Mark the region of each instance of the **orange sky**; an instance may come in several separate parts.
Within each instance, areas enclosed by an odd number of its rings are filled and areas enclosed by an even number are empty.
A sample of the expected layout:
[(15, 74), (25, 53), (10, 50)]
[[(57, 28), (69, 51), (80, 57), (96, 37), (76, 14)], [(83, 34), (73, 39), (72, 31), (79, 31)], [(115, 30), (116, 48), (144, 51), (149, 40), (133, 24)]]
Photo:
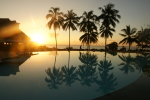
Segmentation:
[[(99, 9), (98, 11), (98, 7), (102, 7), (110, 2), (114, 4), (115, 4), (115, 9), (119, 10), (120, 12), (121, 17), (120, 22), (116, 27), (116, 31), (114, 34), (112, 39), (110, 38), (108, 39), (108, 43), (113, 42), (113, 41), (118, 42), (122, 40), (124, 38), (119, 35), (120, 32), (121, 34), (121, 29), (125, 28), (127, 26), (125, 25), (130, 25), (132, 29), (134, 27), (140, 30), (141, 26), (146, 27), (143, 25), (148, 25), (150, 22), (149, 17), (150, 19), (150, 13), (148, 13), (150, 8), (149, 3), (150, 5), (150, 0), (13, 0), (13, 3), (12, 0), (0, 0), (0, 6), (1, 18), (10, 18), (10, 20), (15, 20), (19, 23), (21, 23), (20, 25), (20, 29), (35, 41), (37, 40), (42, 43), (53, 44), (55, 44), (54, 34), (54, 30), (49, 30), (46, 26), (46, 25), (48, 21), (45, 17), (51, 7), (59, 7), (61, 12), (62, 12), (66, 13), (68, 9), (69, 10), (73, 9), (73, 10), (78, 16), (82, 15), (84, 11), (89, 11), (93, 10), (95, 15), (100, 15), (101, 13)], [(64, 45), (63, 44), (67, 45), (68, 43), (68, 31), (64, 31), (61, 29), (57, 31), (57, 36), (58, 44)], [(84, 33), (80, 33), (79, 31), (80, 30), (71, 32), (71, 45), (80, 45), (81, 43), (78, 38)], [(99, 42), (95, 45), (104, 45), (104, 38), (99, 37)]]

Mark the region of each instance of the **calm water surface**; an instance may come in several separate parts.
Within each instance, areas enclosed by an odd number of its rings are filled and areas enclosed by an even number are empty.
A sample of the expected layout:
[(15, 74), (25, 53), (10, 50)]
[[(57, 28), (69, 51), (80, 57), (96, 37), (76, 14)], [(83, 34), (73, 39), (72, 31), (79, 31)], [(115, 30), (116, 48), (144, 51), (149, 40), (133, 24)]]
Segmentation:
[(0, 62), (0, 99), (3, 100), (91, 100), (122, 88), (130, 84), (136, 80), (141, 76), (142, 72), (142, 67), (149, 63), (149, 54), (138, 54), (134, 53), (130, 54), (126, 53), (127, 54), (119, 53), (107, 53), (105, 57), (105, 52), (87, 52), (71, 51), (70, 53), (67, 51), (53, 51), (51, 52), (40, 52), (36, 55), (28, 56), (21, 56), (15, 59), (6, 59)]

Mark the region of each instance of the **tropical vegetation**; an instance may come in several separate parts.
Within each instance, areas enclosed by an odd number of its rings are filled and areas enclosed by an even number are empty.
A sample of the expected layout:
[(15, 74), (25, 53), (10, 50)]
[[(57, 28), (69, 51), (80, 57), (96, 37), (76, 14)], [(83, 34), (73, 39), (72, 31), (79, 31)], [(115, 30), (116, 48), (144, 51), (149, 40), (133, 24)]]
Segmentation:
[(67, 30), (68, 28), (69, 32), (69, 50), (70, 48), (70, 29), (74, 30), (72, 31), (77, 30), (76, 24), (77, 25), (79, 21), (79, 16), (78, 18), (77, 14), (74, 13), (73, 10), (70, 10), (70, 12), (69, 10), (67, 14), (64, 14), (64, 18), (66, 18), (62, 21), (64, 21), (64, 23), (62, 27), (64, 30)]
[[(113, 44), (107, 44), (107, 40), (108, 38), (112, 38), (115, 31), (116, 23), (119, 23), (119, 19), (121, 18), (121, 15), (119, 15), (119, 10), (114, 9), (115, 5), (111, 3), (109, 3), (103, 7), (99, 7), (99, 9), (101, 12), (102, 13), (98, 16), (94, 14), (94, 10), (93, 12), (92, 10), (88, 12), (86, 11), (83, 12), (82, 16), (78, 16), (73, 10), (69, 10), (66, 14), (64, 14), (61, 12), (59, 12), (60, 9), (56, 7), (57, 8), (51, 7), (51, 8), (46, 16), (47, 19), (50, 19), (47, 24), (48, 28), (51, 29), (53, 28), (54, 29), (56, 45), (56, 50), (57, 48), (57, 35), (56, 30), (61, 28), (66, 31), (69, 30), (69, 45), (68, 49), (70, 50), (71, 46), (70, 48), (71, 29), (73, 30), (71, 31), (78, 30), (78, 28), (80, 32), (84, 32), (83, 33), (79, 39), (81, 41), (81, 45), (87, 45), (87, 50), (89, 50), (92, 43), (94, 44), (98, 43), (98, 38), (99, 36), (105, 39), (105, 51), (109, 49), (108, 48), (109, 46), (110, 50), (117, 50), (118, 44), (114, 44), (117, 42), (113, 41), (115, 43)], [(125, 29), (120, 30), (124, 33), (118, 33), (124, 38), (118, 43), (123, 45), (125, 45), (124, 44), (129, 46), (129, 51), (130, 51), (132, 44), (135, 43), (140, 47), (143, 49), (145, 47), (149, 47), (150, 41), (150, 29), (148, 28), (141, 28), (140, 32), (139, 30), (138, 32), (136, 28), (131, 28), (130, 25), (127, 25)], [(113, 46), (114, 48), (114, 49), (112, 48)]]
[(46, 18), (49, 19), (50, 17), (49, 23), (48, 21), (47, 25), (50, 30), (52, 27), (52, 25), (55, 33), (56, 49), (57, 49), (57, 37), (56, 34), (57, 36), (56, 31), (57, 29), (61, 29), (59, 28), (63, 25), (63, 21), (64, 17), (63, 19), (63, 13), (58, 11), (61, 9), (57, 7), (56, 8), (52, 7), (51, 6), (51, 10), (50, 8), (48, 15), (47, 13)]
[(79, 26), (80, 32), (84, 32), (84, 33), (79, 39), (82, 43), (87, 45), (87, 49), (90, 49), (90, 44), (93, 43), (97, 43), (98, 41), (98, 37), (97, 26), (95, 24), (96, 18), (97, 16), (93, 14), (93, 11), (86, 12), (86, 10), (81, 17), (82, 19), (82, 20), (79, 24)]
[(135, 42), (137, 42), (137, 40), (136, 35), (135, 37), (136, 31), (138, 29), (134, 28), (131, 29), (130, 25), (125, 27), (127, 28), (125, 29), (120, 30), (124, 32), (123, 33), (122, 35), (121, 33), (119, 34), (125, 38), (118, 43), (121, 44), (121, 43), (123, 44), (127, 43), (125, 44), (129, 44), (129, 52), (130, 50), (131, 45)]
[(113, 33), (111, 32), (115, 32), (115, 29), (114, 29), (116, 26), (116, 22), (119, 23), (119, 18), (121, 18), (120, 14), (119, 16), (119, 11), (115, 9), (114, 8), (115, 5), (110, 3), (106, 5), (105, 4), (104, 8), (100, 7), (98, 8), (100, 9), (102, 13), (98, 18), (98, 19), (102, 19), (102, 25), (100, 27), (100, 33), (102, 38), (105, 38), (105, 48), (106, 50), (107, 38), (111, 37), (112, 39)]

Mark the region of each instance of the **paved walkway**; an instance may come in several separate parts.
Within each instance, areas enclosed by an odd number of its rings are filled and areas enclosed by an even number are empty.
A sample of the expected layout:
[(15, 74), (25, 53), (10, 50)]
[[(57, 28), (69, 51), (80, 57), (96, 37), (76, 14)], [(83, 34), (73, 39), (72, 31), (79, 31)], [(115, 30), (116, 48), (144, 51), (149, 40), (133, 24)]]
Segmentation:
[(92, 100), (150, 100), (150, 77), (147, 77), (147, 76), (143, 74), (139, 79), (127, 86), (119, 90), (107, 95), (94, 99)]

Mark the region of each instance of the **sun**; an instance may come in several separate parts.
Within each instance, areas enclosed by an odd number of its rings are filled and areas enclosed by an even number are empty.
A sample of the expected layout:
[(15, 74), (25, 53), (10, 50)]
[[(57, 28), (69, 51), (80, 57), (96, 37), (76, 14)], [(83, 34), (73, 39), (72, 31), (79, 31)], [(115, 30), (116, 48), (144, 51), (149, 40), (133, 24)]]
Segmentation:
[(47, 40), (46, 42), (47, 38), (47, 37), (39, 31), (36, 31), (32, 32), (31, 36), (30, 34), (31, 41), (38, 42), (36, 43), (43, 44), (47, 42)]

